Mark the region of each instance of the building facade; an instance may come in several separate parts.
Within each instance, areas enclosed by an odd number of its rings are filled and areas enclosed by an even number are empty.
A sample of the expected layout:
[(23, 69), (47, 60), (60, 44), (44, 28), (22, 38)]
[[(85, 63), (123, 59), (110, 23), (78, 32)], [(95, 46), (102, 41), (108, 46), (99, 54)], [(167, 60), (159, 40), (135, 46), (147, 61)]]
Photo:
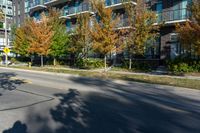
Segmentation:
[(160, 30), (160, 36), (159, 40), (160, 48), (159, 52), (160, 50), (159, 56), (160, 54), (160, 59), (173, 59), (180, 54), (183, 50), (181, 47), (181, 45), (178, 40), (178, 35), (175, 31), (175, 27), (176, 23), (181, 23), (179, 24), (186, 22), (190, 18), (191, 14), (188, 10), (188, 5), (191, 4), (192, 0), (147, 0), (147, 3), (150, 8), (157, 13), (157, 22), (159, 23), (163, 23), (163, 25)]
[[(10, 46), (11, 42), (10, 34), (12, 22), (12, 18), (13, 14), (12, 9), (12, 1), (10, 0), (0, 0), (0, 8), (2, 17), (0, 21), (0, 53), (2, 56), (4, 47), (8, 45), (8, 47)], [(6, 32), (8, 37), (7, 36), (7, 40), (6, 42), (5, 32)], [(6, 26), (5, 23), (5, 15), (6, 17)], [(7, 45), (6, 43), (7, 41)]]
[[(187, 8), (188, 4), (193, 0), (144, 0), (144, 4), (150, 9), (154, 11), (157, 15), (157, 24), (162, 23), (163, 25), (160, 30), (160, 35), (153, 44), (152, 42), (152, 48), (151, 46), (147, 48), (145, 55), (148, 58), (165, 59), (174, 58), (180, 54), (182, 49), (180, 44), (178, 41), (178, 36), (175, 31), (175, 23), (184, 23), (189, 19), (190, 15)], [(61, 14), (60, 18), (65, 19), (66, 29), (69, 31), (73, 30), (76, 26), (76, 15), (83, 13), (89, 13), (93, 15), (95, 11), (92, 11), (91, 4), (90, 6), (89, 0), (13, 0), (14, 10), (14, 17), (13, 22), (19, 25), (23, 22), (26, 16), (34, 17), (35, 21), (39, 21), (41, 16), (41, 12), (45, 11), (49, 7), (55, 7), (61, 11), (62, 16)], [(128, 23), (127, 16), (125, 12), (124, 7), (121, 0), (105, 0), (106, 8), (112, 8), (113, 12), (115, 12), (121, 15), (120, 20), (119, 28), (128, 27)], [(137, 5), (137, 0), (131, 0), (131, 4)]]
[(13, 24), (17, 25), (15, 26), (20, 26), (20, 24), (23, 24), (27, 16), (28, 17), (29, 17), (30, 1), (28, 0), (12, 0), (13, 2), (12, 1), (13, 7)]

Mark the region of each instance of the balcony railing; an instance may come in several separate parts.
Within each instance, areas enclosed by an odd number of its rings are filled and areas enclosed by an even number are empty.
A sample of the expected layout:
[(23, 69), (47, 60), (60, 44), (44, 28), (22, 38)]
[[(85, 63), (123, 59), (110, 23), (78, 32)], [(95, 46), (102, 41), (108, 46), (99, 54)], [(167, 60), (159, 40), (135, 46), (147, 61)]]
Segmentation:
[(45, 8), (44, 4), (44, 0), (36, 0), (31, 3), (30, 4), (30, 9), (38, 9)]
[(44, 3), (44, 1), (42, 0), (37, 0), (33, 1), (30, 5), (32, 7), (40, 5), (43, 5)]
[(59, 0), (44, 0), (44, 3), (57, 1)]
[[(114, 5), (121, 4), (124, 2), (128, 2), (130, 1), (128, 0), (106, 0), (105, 2), (106, 6), (110, 6)], [(138, 3), (137, 2), (137, 0), (131, 0), (130, 2)]]
[(189, 18), (190, 16), (190, 12), (185, 8), (183, 9), (173, 10), (161, 12), (159, 13), (157, 13), (157, 20), (158, 24), (160, 22), (167, 22), (174, 21), (185, 20)]
[(62, 15), (65, 16), (71, 16), (82, 12), (89, 11), (90, 11), (90, 5), (88, 3), (84, 3), (80, 5), (75, 7), (76, 6), (70, 7), (64, 7), (63, 12), (62, 10)]
[(117, 23), (117, 28), (119, 28), (128, 27), (129, 25), (128, 18), (121, 18), (118, 24)]
[(71, 0), (44, 0), (44, 4), (47, 5), (54, 5), (62, 3), (69, 1)]
[(77, 26), (78, 25), (70, 25), (72, 26), (67, 26), (67, 32), (71, 32), (75, 31), (75, 30)]

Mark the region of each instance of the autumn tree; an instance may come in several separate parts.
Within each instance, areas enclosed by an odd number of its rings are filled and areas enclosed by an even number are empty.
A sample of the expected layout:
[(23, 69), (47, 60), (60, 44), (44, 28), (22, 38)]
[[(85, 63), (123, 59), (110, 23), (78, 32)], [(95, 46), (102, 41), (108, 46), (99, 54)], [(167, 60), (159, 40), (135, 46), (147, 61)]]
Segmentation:
[(179, 32), (179, 37), (181, 44), (182, 48), (184, 48), (189, 55), (193, 54), (199, 56), (200, 54), (200, 1), (196, 0), (194, 0), (191, 7), (188, 7), (192, 14), (191, 18), (189, 18), (193, 21), (188, 21), (184, 24), (177, 24), (176, 26), (176, 30), (178, 34)]
[(67, 49), (70, 42), (70, 37), (66, 31), (66, 28), (62, 19), (59, 19), (60, 15), (60, 11), (59, 13), (56, 9), (49, 9), (49, 13), (48, 18), (49, 24), (52, 25), (53, 35), (51, 44), (50, 49), (49, 55), (51, 55), (54, 59), (54, 66), (56, 65), (57, 59), (66, 55), (67, 53)]
[(29, 52), (29, 42), (27, 36), (27, 31), (28, 33), (26, 26), (27, 25), (24, 25), (16, 29), (13, 36), (14, 36), (13, 45), (13, 51), (18, 54), (22, 56), (24, 56), (28, 57), (30, 53)]
[(114, 51), (118, 51), (120, 48), (120, 46), (118, 44), (119, 39), (118, 35), (118, 30), (115, 30), (119, 22), (119, 17), (113, 13), (111, 8), (105, 8), (105, 5), (104, 0), (91, 0), (92, 7), (93, 7), (96, 12), (96, 19), (94, 16), (93, 21), (93, 26), (91, 31), (91, 35), (93, 40), (93, 44), (92, 47), (94, 51), (103, 55), (104, 55), (104, 63), (105, 69), (106, 71), (107, 63), (107, 55)]
[(76, 60), (79, 58), (86, 58), (88, 57), (88, 53), (90, 49), (91, 44), (90, 27), (90, 13), (86, 13), (82, 14), (79, 14), (77, 15), (76, 26), (75, 30), (71, 32), (71, 41), (68, 47), (68, 50), (71, 54), (71, 58), (73, 59), (73, 63), (75, 63), (75, 59)]
[(4, 21), (5, 17), (5, 15), (3, 9), (0, 9), (0, 22)]
[(30, 31), (28, 39), (30, 44), (29, 51), (31, 53), (35, 53), (41, 56), (41, 65), (43, 68), (43, 56), (47, 56), (49, 54), (50, 50), (50, 48), (52, 41), (53, 34), (52, 25), (51, 26), (48, 22), (48, 18), (45, 16), (44, 12), (41, 16), (41, 21), (39, 22), (35, 22), (37, 21), (32, 20), (29, 25)]
[(137, 5), (135, 5), (130, 1), (132, 0), (124, 0), (123, 4), (124, 6), (128, 21), (129, 26), (130, 27), (122, 31), (125, 37), (124, 42), (126, 46), (129, 56), (129, 69), (133, 68), (132, 67), (132, 61), (133, 55), (138, 55), (136, 54), (143, 55), (145, 51), (145, 44), (148, 40), (153, 39), (156, 37), (158, 30), (159, 27), (154, 25), (155, 22), (156, 24), (156, 14), (152, 11), (146, 9), (144, 2), (143, 4), (143, 0), (137, 0)]
[(83, 13), (85, 14), (78, 15), (77, 18), (77, 27), (75, 31), (75, 35), (78, 37), (77, 44), (77, 45), (81, 46), (81, 44), (83, 48), (82, 51), (82, 56), (83, 58), (87, 58), (88, 56), (88, 54), (91, 44), (90, 27), (91, 29), (90, 17), (91, 19), (90, 13)]

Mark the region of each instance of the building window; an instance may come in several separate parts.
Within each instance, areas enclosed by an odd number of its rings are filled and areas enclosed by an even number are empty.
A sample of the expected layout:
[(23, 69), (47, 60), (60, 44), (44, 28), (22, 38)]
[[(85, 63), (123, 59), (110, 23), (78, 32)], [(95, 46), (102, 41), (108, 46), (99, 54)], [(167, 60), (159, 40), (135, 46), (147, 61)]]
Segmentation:
[(173, 42), (178, 42), (178, 34), (176, 33), (171, 33), (170, 36), (170, 41)]
[(162, 15), (163, 5), (162, 1), (159, 1), (156, 5), (157, 21), (157, 22), (161, 22), (162, 20)]

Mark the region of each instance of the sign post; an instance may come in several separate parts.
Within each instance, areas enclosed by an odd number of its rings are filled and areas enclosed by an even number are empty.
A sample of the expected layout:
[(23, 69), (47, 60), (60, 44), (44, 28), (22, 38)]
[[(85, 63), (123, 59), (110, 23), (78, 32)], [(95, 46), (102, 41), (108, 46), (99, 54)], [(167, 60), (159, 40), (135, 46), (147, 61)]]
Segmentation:
[(8, 42), (7, 29), (7, 12), (8, 4), (7, 0), (5, 0), (6, 8), (4, 14), (6, 15), (4, 17), (5, 21), (4, 19), (5, 23), (5, 45), (6, 47), (4, 49), (6, 50), (4, 51), (6, 55), (6, 68), (8, 65), (8, 54), (10, 51), (7, 47), (8, 46)]
[(6, 47), (3, 49), (4, 54), (5, 52), (6, 57), (5, 62), (6, 60), (6, 68), (8, 65), (8, 53), (10, 53), (10, 49)]

